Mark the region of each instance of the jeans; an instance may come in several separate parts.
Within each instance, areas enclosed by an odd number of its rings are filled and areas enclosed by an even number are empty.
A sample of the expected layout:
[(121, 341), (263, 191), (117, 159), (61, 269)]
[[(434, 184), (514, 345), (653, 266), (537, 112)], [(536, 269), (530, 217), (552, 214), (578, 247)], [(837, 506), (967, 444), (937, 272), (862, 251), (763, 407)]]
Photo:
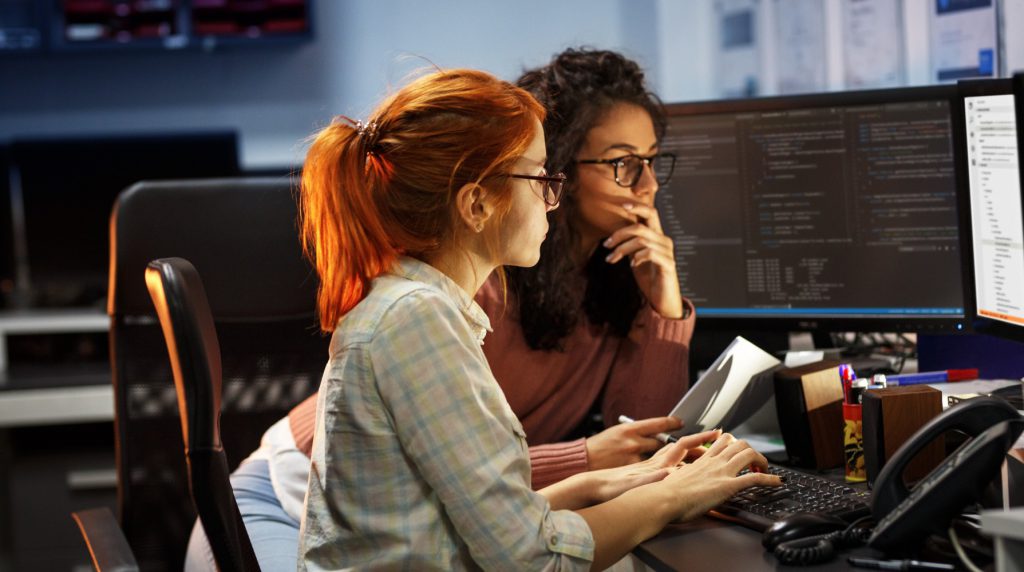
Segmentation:
[[(295, 572), (297, 565), (299, 523), (285, 513), (273, 489), (270, 478), (268, 461), (263, 460), (244, 462), (231, 476), (231, 482), (237, 504), (261, 569), (265, 572), (278, 571)], [(185, 572), (216, 571), (213, 555), (202, 527), (197, 519), (191, 535), (185, 560)]]

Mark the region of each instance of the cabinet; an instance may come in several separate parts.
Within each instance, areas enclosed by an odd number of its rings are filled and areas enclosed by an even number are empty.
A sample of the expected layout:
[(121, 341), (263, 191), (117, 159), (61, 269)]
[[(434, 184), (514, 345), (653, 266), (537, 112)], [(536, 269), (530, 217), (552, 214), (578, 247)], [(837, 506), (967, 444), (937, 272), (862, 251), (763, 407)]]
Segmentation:
[(90, 570), (89, 556), (69, 512), (85, 508), (107, 506), (116, 512), (116, 482), (113, 421), (113, 398), (106, 340), (109, 318), (100, 310), (0, 312), (0, 510), (0, 570)]

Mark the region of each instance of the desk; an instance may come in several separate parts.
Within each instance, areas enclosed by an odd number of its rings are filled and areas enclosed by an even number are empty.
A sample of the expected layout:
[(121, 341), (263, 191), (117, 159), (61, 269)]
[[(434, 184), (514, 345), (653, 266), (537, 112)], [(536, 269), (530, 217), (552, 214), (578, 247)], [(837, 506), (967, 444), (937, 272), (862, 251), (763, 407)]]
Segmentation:
[(747, 528), (707, 517), (703, 517), (690, 522), (670, 525), (658, 535), (638, 546), (633, 554), (656, 571), (712, 572), (774, 570), (836, 571), (841, 570), (862, 570), (850, 567), (846, 560), (848, 555), (882, 558), (882, 554), (870, 548), (862, 547), (845, 551), (829, 562), (813, 566), (788, 566), (780, 564), (773, 555), (766, 552), (761, 544), (761, 534)]

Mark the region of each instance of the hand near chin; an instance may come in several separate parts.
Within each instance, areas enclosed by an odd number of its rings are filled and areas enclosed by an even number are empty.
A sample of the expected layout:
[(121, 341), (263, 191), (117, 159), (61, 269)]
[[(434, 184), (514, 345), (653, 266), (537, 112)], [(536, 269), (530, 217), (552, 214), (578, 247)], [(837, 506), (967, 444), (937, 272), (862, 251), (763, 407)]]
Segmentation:
[(637, 222), (614, 232), (603, 244), (612, 251), (605, 260), (612, 265), (628, 257), (634, 276), (643, 295), (661, 316), (672, 319), (682, 318), (684, 309), (679, 285), (672, 240), (664, 234), (657, 210), (652, 206), (636, 202), (624, 204), (622, 208), (632, 217), (636, 218)]

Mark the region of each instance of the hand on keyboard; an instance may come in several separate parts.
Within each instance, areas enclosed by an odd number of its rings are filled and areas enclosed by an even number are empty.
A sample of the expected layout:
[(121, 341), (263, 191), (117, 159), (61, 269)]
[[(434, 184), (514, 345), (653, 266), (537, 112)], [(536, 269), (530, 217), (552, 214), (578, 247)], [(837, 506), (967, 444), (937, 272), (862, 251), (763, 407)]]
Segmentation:
[[(675, 485), (674, 489), (687, 496), (678, 504), (679, 512), (676, 518), (685, 520), (699, 516), (743, 490), (753, 487), (778, 487), (783, 483), (778, 475), (745, 471), (752, 466), (767, 470), (768, 464), (765, 458), (742, 440), (736, 440), (731, 434), (723, 433), (712, 446), (692, 462), (679, 465), (665, 478), (665, 482)], [(673, 446), (682, 445), (682, 441)]]
[(712, 515), (742, 524), (759, 531), (765, 530), (773, 523), (796, 513), (805, 512), (819, 513), (837, 517), (849, 522), (870, 513), (869, 503), (871, 494), (867, 491), (855, 489), (844, 484), (816, 475), (773, 465), (768, 468), (770, 473), (780, 476), (785, 484), (780, 488), (754, 487), (741, 491), (713, 510)]

